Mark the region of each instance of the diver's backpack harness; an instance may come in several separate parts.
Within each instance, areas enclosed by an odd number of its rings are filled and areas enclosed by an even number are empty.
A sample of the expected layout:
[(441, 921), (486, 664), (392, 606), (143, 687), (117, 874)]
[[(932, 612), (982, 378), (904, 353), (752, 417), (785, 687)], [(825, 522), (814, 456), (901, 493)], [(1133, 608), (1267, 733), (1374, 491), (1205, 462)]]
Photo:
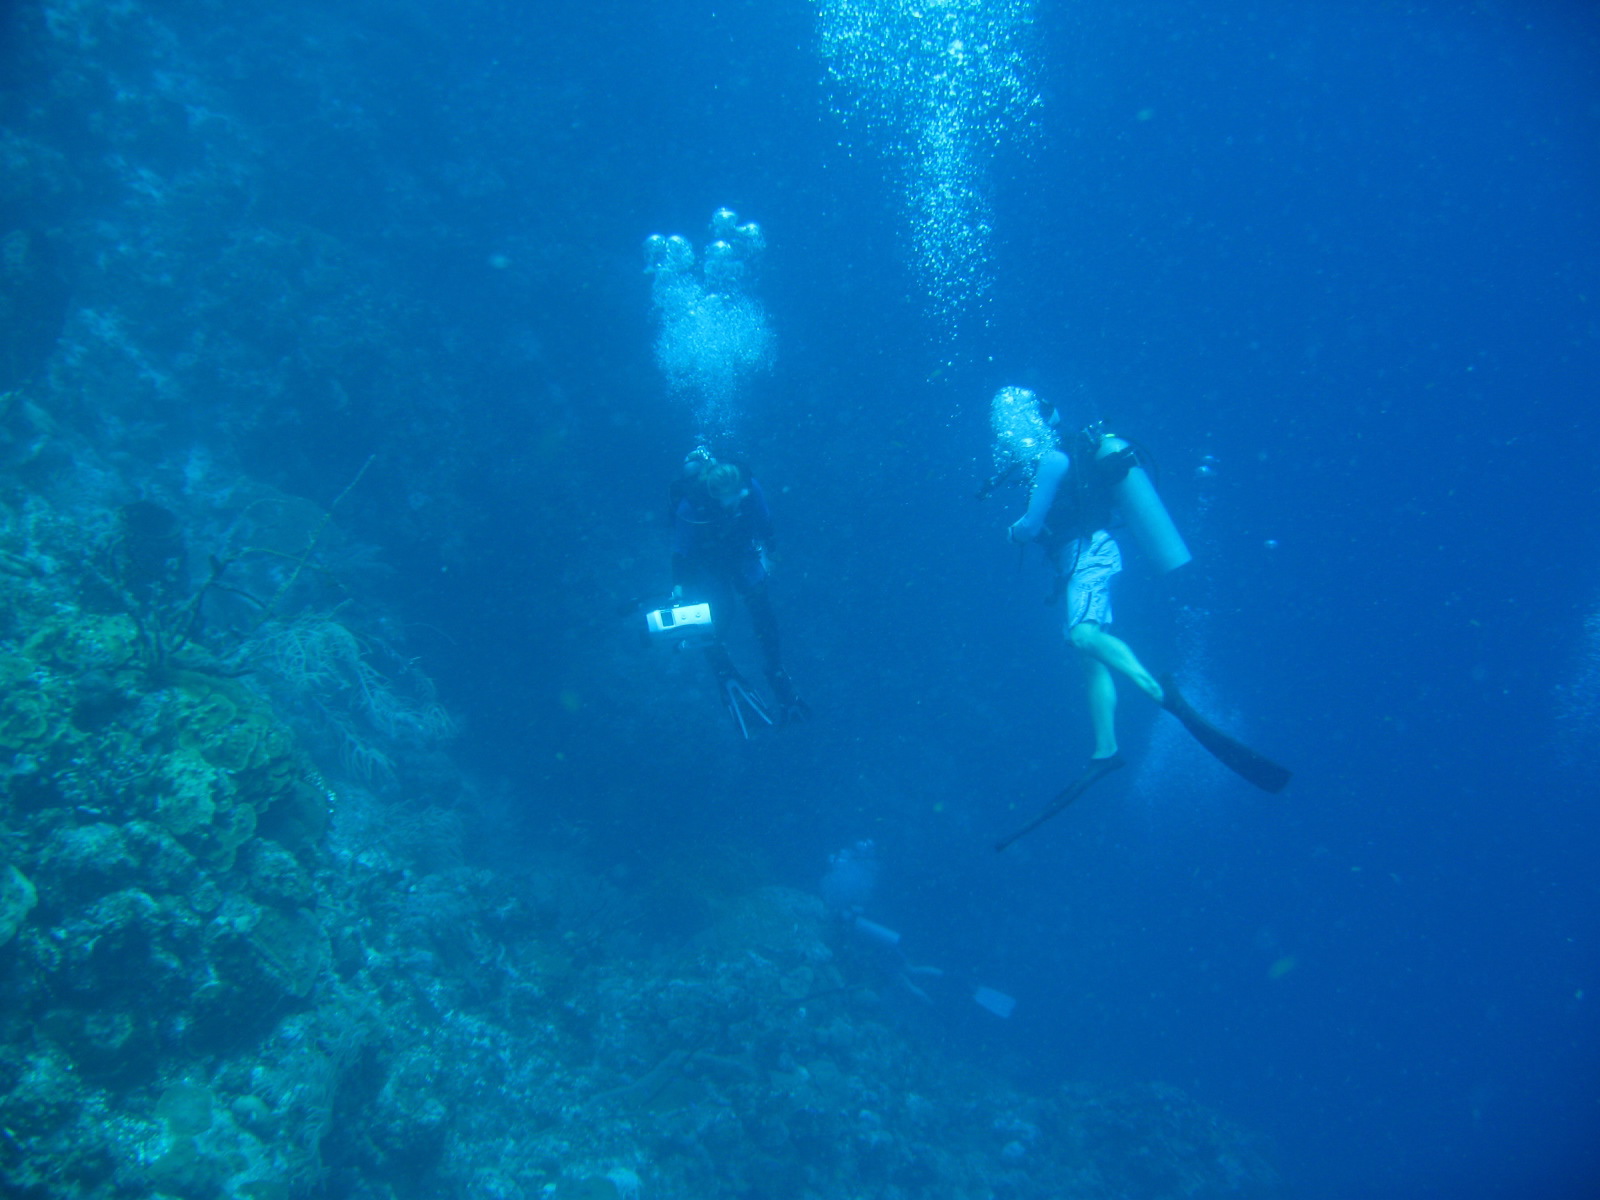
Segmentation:
[[(1054, 541), (1058, 570), (1060, 549), (1071, 540), (1081, 547), (1083, 539), (1097, 530), (1114, 528), (1113, 515), (1120, 515), (1120, 525), (1129, 528), (1142, 549), (1162, 572), (1171, 572), (1193, 558), (1160, 499), (1151, 476), (1154, 466), (1152, 456), (1132, 441), (1107, 432), (1099, 422), (1075, 434), (1069, 454), (1069, 469), (1046, 523), (1046, 551)], [(1067, 505), (1057, 518), (1057, 504)], [(1075, 562), (1063, 574), (1070, 574)]]

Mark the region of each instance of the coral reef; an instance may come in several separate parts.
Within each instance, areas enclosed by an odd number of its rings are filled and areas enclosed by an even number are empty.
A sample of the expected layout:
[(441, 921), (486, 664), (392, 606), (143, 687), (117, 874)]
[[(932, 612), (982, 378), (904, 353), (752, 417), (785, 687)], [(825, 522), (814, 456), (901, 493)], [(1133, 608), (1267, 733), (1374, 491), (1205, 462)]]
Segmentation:
[[(208, 571), (190, 568), (188, 543), (226, 542), (237, 521), (200, 507), (134, 514), (149, 547), (129, 548), (127, 509), (101, 508), (77, 473), (111, 470), (78, 445), (75, 472), (0, 495), (0, 736), (7, 752), (0, 828), (0, 1187), (18, 1197), (164, 1196), (216, 1200), (323, 1195), (346, 1197), (854, 1197), (1279, 1196), (1276, 1174), (1245, 1136), (1168, 1088), (1026, 1096), (911, 1039), (832, 943), (838, 932), (816, 897), (761, 883), (761, 866), (730, 851), (688, 861), (636, 894), (597, 877), (571, 854), (553, 854), (517, 873), (474, 865), (462, 841), (463, 781), (453, 802), (416, 803), (428, 746), (449, 728), (426, 686), (379, 670), (359, 613), (288, 607), (271, 621), (232, 620), (207, 608)], [(640, 918), (663, 905), (685, 910), (698, 933), (642, 940)], [(358, 728), (391, 766), (383, 783), (339, 750)]]
[[(540, 859), (491, 871), (466, 835), (475, 792), (444, 750), (455, 724), (371, 586), (382, 565), (342, 526), (375, 490), (386, 537), (454, 548), (474, 517), (461, 480), (486, 469), (456, 434), (467, 421), (490, 422), (498, 446), (508, 416), (461, 403), (438, 340), (477, 346), (479, 306), (452, 326), (384, 269), (446, 236), (424, 168), (405, 166), (409, 122), (385, 144), (373, 124), (394, 90), (344, 70), (372, 29), (330, 7), (28, 0), (0, 14), (0, 51), (14, 95), (0, 129), (0, 1194), (30, 1200), (171, 1197), (192, 1200), (580, 1198), (614, 1200), (1281, 1196), (1277, 1175), (1246, 1135), (1167, 1088), (1028, 1096), (911, 1038), (842, 955), (818, 900), (767, 884), (756, 861), (720, 851), (666, 865), (651, 885), (604, 872), (554, 830)], [(589, 196), (506, 183), (463, 155), (461, 187), (504, 204), (510, 297), (548, 289), (539, 273), (564, 247), (559, 221), (593, 223)], [(582, 473), (566, 447), (559, 388), (549, 385), (535, 442), (553, 494), (531, 545), (562, 563)], [(527, 180), (555, 171), (536, 140), (572, 138), (572, 121), (528, 121), (519, 95), (497, 117)], [(327, 478), (306, 444), (328, 440), (386, 452), (386, 470)], [(630, 687), (613, 663), (591, 696), (551, 687), (574, 710)], [(417, 70), (415, 112), (447, 107), (431, 72)], [(628, 803), (568, 785), (586, 811)], [(317, 207), (336, 189), (349, 205), (345, 227)], [(407, 26), (415, 6), (355, 5)], [(549, 586), (584, 592), (576, 567), (562, 567)], [(611, 714), (630, 731), (653, 720), (643, 707)], [(323, 186), (349, 160), (378, 166)], [(666, 747), (687, 772), (698, 749)]]

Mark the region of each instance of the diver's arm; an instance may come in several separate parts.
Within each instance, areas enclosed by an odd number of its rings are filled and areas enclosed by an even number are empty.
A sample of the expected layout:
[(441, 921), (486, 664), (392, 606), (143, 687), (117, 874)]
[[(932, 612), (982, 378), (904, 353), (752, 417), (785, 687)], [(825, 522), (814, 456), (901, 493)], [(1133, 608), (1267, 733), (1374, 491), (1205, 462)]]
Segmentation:
[(1035, 476), (1027, 512), (1008, 528), (1008, 539), (1014, 542), (1028, 542), (1034, 540), (1044, 530), (1046, 518), (1055, 499), (1057, 491), (1070, 466), (1067, 454), (1057, 450), (1050, 450), (1041, 459)]
[(765, 498), (764, 492), (757, 480), (750, 476), (747, 485), (746, 509), (751, 523), (753, 541), (759, 546), (771, 549), (775, 539), (775, 531), (770, 510)]
[(683, 586), (688, 580), (690, 573), (689, 562), (700, 550), (702, 539), (701, 527), (692, 520), (693, 507), (689, 499), (685, 497), (679, 500), (673, 514), (672, 542), (670, 563), (671, 575), (675, 597), (681, 595)]
[(775, 535), (774, 523), (762, 489), (754, 477), (749, 477), (747, 487), (747, 494), (742, 502), (743, 508), (742, 513), (751, 537), (751, 548), (759, 560), (761, 574), (766, 575), (771, 574)]
[(691, 518), (691, 506), (687, 498), (679, 501), (673, 513), (672, 526), (672, 553), (675, 558), (692, 554), (698, 547), (700, 540), (698, 528)]

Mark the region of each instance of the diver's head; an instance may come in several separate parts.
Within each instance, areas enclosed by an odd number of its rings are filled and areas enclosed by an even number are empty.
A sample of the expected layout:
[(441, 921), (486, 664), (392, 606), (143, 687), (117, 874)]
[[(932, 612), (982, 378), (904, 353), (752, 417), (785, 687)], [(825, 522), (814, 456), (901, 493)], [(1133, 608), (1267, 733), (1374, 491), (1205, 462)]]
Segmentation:
[(684, 472), (690, 476), (699, 476), (703, 474), (710, 468), (716, 465), (716, 461), (708, 445), (702, 440), (686, 455), (684, 462)]
[(1031, 389), (1016, 387), (1002, 387), (995, 395), (991, 403), (991, 423), (995, 436), (995, 460), (997, 467), (1004, 468), (1013, 463), (1031, 463), (1046, 451), (1055, 448), (1060, 442), (1054, 426), (1060, 420), (1053, 405), (1040, 399)]
[(743, 474), (737, 466), (729, 463), (717, 463), (705, 471), (704, 478), (707, 492), (712, 498), (725, 507), (733, 507), (748, 494), (744, 486)]

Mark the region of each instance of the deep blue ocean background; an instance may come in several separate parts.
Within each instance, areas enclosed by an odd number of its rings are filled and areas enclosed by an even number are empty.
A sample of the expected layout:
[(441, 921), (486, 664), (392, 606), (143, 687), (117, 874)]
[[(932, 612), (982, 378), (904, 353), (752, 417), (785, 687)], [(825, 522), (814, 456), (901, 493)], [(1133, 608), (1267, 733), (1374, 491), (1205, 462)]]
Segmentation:
[[(1600, 1195), (1600, 873), (1600, 636), (1586, 626), (1600, 603), (1600, 15), (1580, 3), (1040, 2), (1031, 53), (1042, 97), (1033, 137), (1005, 141), (991, 163), (993, 302), (950, 343), (926, 317), (907, 251), (903, 199), (878, 145), (830, 111), (811, 7), (797, 0), (599, 0), (579, 5), (422, 1), (279, 6), (247, 17), (176, 1), (164, 17), (227, 100), (258, 170), (247, 194), (198, 200), (220, 232), (241, 212), (340, 243), (381, 297), (340, 397), (310, 378), (248, 414), (222, 404), (167, 414), (165, 446), (201, 444), (287, 491), (329, 499), (377, 452), (347, 512), (394, 572), (381, 586), (464, 733), (453, 752), (495, 798), (479, 855), (511, 863), (556, 827), (581, 830), (586, 853), (623, 881), (705, 853), (756, 858), (767, 878), (811, 890), (840, 845), (873, 837), (886, 864), (873, 916), (949, 977), (929, 1011), (904, 1014), (919, 1036), (1041, 1091), (1069, 1082), (1167, 1081), (1271, 1140), (1275, 1162), (1306, 1200)], [(694, 663), (642, 652), (618, 605), (667, 586), (666, 488), (697, 430), (656, 369), (645, 235), (704, 232), (720, 205), (763, 224), (769, 244), (757, 289), (776, 336), (776, 365), (740, 398), (739, 446), (767, 488), (782, 539), (773, 587), (791, 672), (817, 713), (813, 722), (738, 744)], [(1118, 590), (1119, 630), (1156, 670), (1176, 669), (1204, 708), (1297, 773), (1284, 796), (1257, 794), (1188, 746), (1153, 708), (1124, 688), (1125, 771), (1002, 857), (991, 846), (1071, 778), (1090, 748), (1076, 669), (1062, 643), (1045, 568), (1004, 541), (1022, 494), (972, 498), (990, 470), (987, 397), (1006, 383), (1032, 387), (1149, 445), (1195, 564), (1159, 579), (1132, 557)], [(124, 199), (99, 185), (97, 143), (61, 116), (61, 144), (82, 136), (78, 205), (112, 212)], [(12, 76), (5, 115), (49, 126), (41, 78)], [(980, 983), (1018, 999), (1003, 1022), (968, 1000)], [(192, 149), (155, 133), (146, 152), (175, 170)], [(96, 50), (133, 81), (149, 73), (110, 44)], [(31, 26), (8, 21), (7, 55)]]

